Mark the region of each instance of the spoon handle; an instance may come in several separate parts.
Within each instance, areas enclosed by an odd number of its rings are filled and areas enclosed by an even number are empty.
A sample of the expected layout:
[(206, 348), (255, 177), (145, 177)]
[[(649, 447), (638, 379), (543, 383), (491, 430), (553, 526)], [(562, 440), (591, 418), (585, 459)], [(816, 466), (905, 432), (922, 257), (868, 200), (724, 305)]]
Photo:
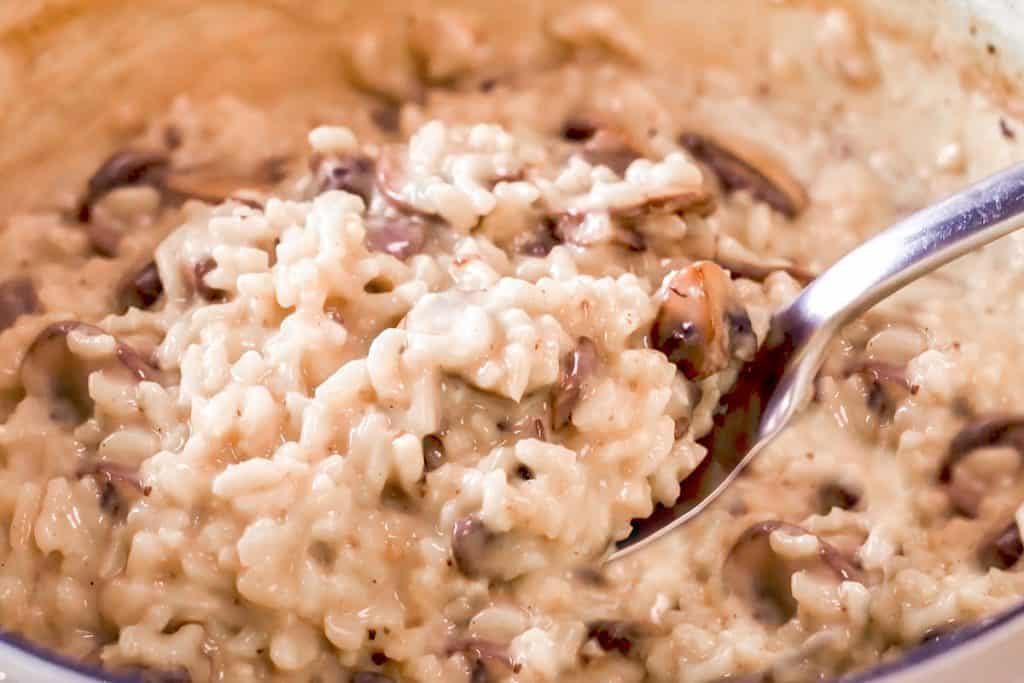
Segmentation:
[(785, 320), (802, 321), (789, 331), (797, 336), (797, 345), (814, 344), (811, 337), (820, 338), (824, 345), (836, 330), (907, 284), (957, 258), (1024, 226), (1024, 162), (987, 178), (927, 208), (915, 213), (865, 242), (843, 257), (810, 284), (790, 306), (779, 314), (785, 327)]

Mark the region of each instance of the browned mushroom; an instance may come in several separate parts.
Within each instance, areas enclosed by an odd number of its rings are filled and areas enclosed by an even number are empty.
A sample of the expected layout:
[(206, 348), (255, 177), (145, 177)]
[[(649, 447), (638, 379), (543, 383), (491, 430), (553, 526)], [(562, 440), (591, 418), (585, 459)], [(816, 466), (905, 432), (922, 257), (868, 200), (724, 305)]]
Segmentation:
[(430, 212), (424, 211), (406, 201), (401, 192), (401, 188), (405, 181), (405, 170), (401, 160), (401, 148), (394, 146), (383, 148), (379, 154), (376, 163), (376, 172), (375, 185), (381, 196), (394, 208), (400, 213), (408, 215), (431, 216)]
[(997, 446), (1008, 446), (1017, 450), (1020, 454), (1024, 455), (1024, 414), (987, 414), (977, 416), (969, 422), (959, 431), (950, 444), (946, 456), (940, 468), (938, 476), (940, 482), (947, 483), (952, 480), (954, 468), (967, 456), (975, 450), (986, 447)]
[[(72, 353), (67, 345), (67, 335), (74, 331), (92, 335), (107, 334), (102, 330), (92, 325), (75, 321), (62, 321), (50, 325), (43, 329), (30, 345), (22, 361), (20, 371), (21, 383), (29, 395), (48, 398), (52, 405), (51, 417), (56, 421), (77, 425), (93, 413), (93, 403), (88, 391), (88, 378), (91, 373), (107, 366), (103, 362), (83, 359)], [(144, 360), (135, 349), (120, 340), (116, 340), (113, 360), (136, 381), (158, 381), (159, 371)]]
[(865, 379), (868, 389), (867, 404), (870, 411), (890, 421), (895, 412), (898, 402), (917, 390), (907, 379), (905, 367), (882, 361), (861, 359), (848, 364), (843, 371), (844, 379), (858, 374)]
[(478, 517), (471, 515), (460, 519), (454, 524), (451, 538), (452, 556), (456, 566), (463, 575), (469, 578), (475, 578), (483, 574), (486, 568), (486, 561), (487, 547), (493, 539), (493, 535)]
[(727, 270), (734, 279), (741, 278), (752, 280), (756, 282), (764, 282), (771, 274), (781, 271), (786, 273), (801, 284), (805, 285), (811, 282), (816, 276), (812, 271), (797, 265), (772, 260), (760, 263), (747, 259), (741, 258), (737, 255), (728, 255), (718, 252), (713, 260)]
[(561, 127), (560, 132), (561, 137), (570, 142), (585, 142), (593, 137), (598, 132), (598, 126), (594, 121), (586, 117), (581, 116), (569, 117), (564, 121)]
[(571, 419), (572, 413), (582, 396), (586, 384), (598, 367), (599, 359), (596, 346), (592, 340), (586, 337), (580, 337), (575, 348), (563, 361), (559, 380), (554, 390), (551, 403), (552, 415), (552, 427), (557, 430), (566, 426)]
[(978, 561), (984, 569), (996, 568), (1006, 570), (1013, 568), (1020, 560), (1024, 552), (1024, 544), (1017, 521), (1013, 520), (1007, 525), (985, 540), (978, 549)]
[(182, 667), (171, 670), (160, 670), (146, 667), (129, 673), (134, 673), (132, 680), (136, 680), (140, 683), (192, 683), (192, 678), (187, 668)]
[(227, 292), (218, 288), (212, 287), (206, 283), (205, 276), (217, 267), (216, 261), (211, 257), (206, 257), (197, 262), (193, 268), (195, 292), (203, 299), (210, 302), (219, 302), (224, 300), (227, 296)]
[(561, 242), (560, 238), (556, 236), (557, 222), (553, 217), (545, 216), (540, 221), (537, 228), (531, 233), (523, 233), (515, 239), (516, 251), (521, 255), (541, 258), (547, 256), (553, 248)]
[[(699, 261), (675, 273), (669, 281), (665, 295), (651, 331), (652, 346), (663, 353), (691, 380), (703, 379), (725, 368), (728, 363), (733, 343), (730, 339), (730, 324), (736, 325), (738, 336), (752, 336), (748, 317), (744, 320), (741, 307), (734, 302), (731, 282), (727, 274), (720, 266), (708, 261)], [(750, 343), (738, 339), (735, 343)]]
[(90, 247), (96, 255), (106, 258), (115, 258), (119, 252), (119, 248), (123, 235), (120, 231), (110, 226), (95, 220), (91, 220), (83, 226)]
[(589, 137), (582, 148), (581, 155), (589, 164), (596, 166), (605, 166), (620, 176), (624, 176), (630, 164), (643, 156), (629, 142), (623, 134), (607, 128), (602, 128)]
[(427, 221), (420, 216), (395, 213), (368, 216), (364, 224), (366, 228), (365, 245), (370, 251), (386, 253), (403, 261), (414, 255), (422, 252), (427, 240)]
[[(780, 625), (790, 620), (796, 613), (797, 604), (790, 589), (792, 575), (799, 570), (824, 570), (839, 581), (861, 580), (861, 570), (836, 548), (819, 537), (796, 525), (776, 520), (770, 520), (753, 524), (740, 535), (727, 556), (723, 568), (723, 579), (729, 589), (743, 598), (751, 607), (754, 617), (765, 624)], [(778, 530), (794, 536), (814, 535), (819, 543), (816, 557), (793, 560), (777, 555), (771, 548), (769, 535)]]
[(428, 434), (422, 438), (422, 445), (424, 465), (424, 471), (429, 472), (434, 471), (444, 464), (445, 460), (445, 450), (443, 442), (439, 436), (434, 434)]
[(984, 414), (975, 416), (959, 431), (950, 444), (938, 472), (937, 479), (945, 487), (953, 509), (956, 513), (968, 517), (976, 517), (984, 492), (971, 486), (954, 476), (957, 466), (975, 450), (988, 447), (1003, 446), (1015, 449), (1020, 456), (1024, 459), (1024, 415), (1006, 414)]
[(745, 190), (750, 192), (756, 199), (765, 203), (789, 218), (796, 218), (806, 207), (809, 201), (802, 186), (778, 160), (751, 145), (745, 145), (745, 154), (741, 155), (706, 135), (694, 132), (684, 132), (679, 139), (680, 144), (697, 160), (708, 166), (718, 179), (724, 191), (729, 192)]
[(617, 652), (623, 656), (629, 656), (637, 642), (647, 635), (645, 627), (636, 622), (617, 620), (598, 620), (588, 623), (588, 638), (594, 639), (605, 652)]
[(138, 270), (129, 273), (117, 286), (115, 294), (118, 311), (122, 313), (133, 307), (143, 309), (147, 309), (154, 305), (163, 293), (163, 285), (156, 263), (151, 261)]
[(339, 190), (360, 196), (368, 208), (372, 199), (376, 181), (376, 170), (374, 160), (364, 154), (350, 154), (336, 157), (322, 157), (316, 154), (311, 160), (312, 169), (316, 175), (318, 192), (324, 192), (332, 190)]
[(826, 515), (834, 508), (845, 510), (852, 510), (859, 504), (862, 496), (860, 492), (845, 482), (831, 481), (825, 483), (818, 489), (816, 510), (819, 514)]
[(86, 192), (79, 204), (77, 212), (78, 219), (82, 222), (90, 222), (93, 206), (106, 195), (117, 188), (138, 185), (150, 185), (161, 189), (170, 167), (170, 160), (164, 152), (134, 149), (125, 149), (114, 154), (104, 161), (88, 180)]
[(105, 462), (97, 462), (77, 472), (79, 478), (90, 476), (96, 480), (100, 487), (100, 505), (103, 510), (115, 516), (120, 516), (124, 511), (125, 503), (136, 499), (145, 493), (137, 469), (115, 463)]
[(33, 281), (28, 276), (15, 276), (0, 283), (0, 332), (12, 327), (18, 318), (23, 315), (29, 315), (39, 312), (41, 308)]

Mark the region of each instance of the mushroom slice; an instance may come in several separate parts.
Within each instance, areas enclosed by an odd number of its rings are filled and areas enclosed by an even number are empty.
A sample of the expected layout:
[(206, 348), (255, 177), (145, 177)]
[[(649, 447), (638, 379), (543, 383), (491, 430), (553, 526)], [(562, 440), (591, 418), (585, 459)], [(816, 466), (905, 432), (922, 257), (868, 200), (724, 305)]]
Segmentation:
[(767, 204), (789, 218), (796, 218), (808, 205), (808, 197), (803, 187), (777, 159), (749, 143), (743, 144), (744, 154), (738, 153), (709, 136), (694, 132), (684, 132), (679, 139), (680, 144), (697, 160), (708, 166), (718, 179), (726, 193), (744, 190), (750, 191), (754, 198)]
[[(73, 332), (91, 335), (106, 335), (104, 331), (95, 326), (75, 321), (62, 321), (50, 325), (43, 329), (30, 345), (22, 361), (20, 371), (21, 382), (27, 394), (48, 399), (52, 404), (51, 416), (55, 421), (77, 425), (92, 415), (94, 406), (88, 391), (88, 378), (91, 373), (109, 366), (102, 361), (81, 358), (70, 351), (66, 338)], [(111, 360), (137, 381), (157, 381), (160, 372), (144, 360), (134, 348), (116, 339)]]
[(125, 149), (114, 154), (104, 161), (89, 179), (86, 192), (79, 204), (77, 215), (81, 223), (90, 221), (93, 206), (108, 193), (120, 187), (139, 185), (150, 185), (161, 189), (170, 168), (170, 159), (164, 152), (138, 149)]
[(872, 412), (888, 420), (893, 417), (898, 402), (917, 390), (907, 380), (906, 367), (881, 361), (864, 359), (850, 363), (843, 371), (843, 378), (859, 375), (864, 378), (868, 386), (867, 405)]
[(333, 190), (341, 190), (358, 196), (363, 199), (365, 205), (369, 208), (376, 182), (376, 166), (373, 159), (363, 154), (351, 154), (335, 157), (324, 157), (317, 155), (311, 158), (310, 165), (317, 178), (316, 186), (319, 193)]
[(195, 291), (203, 300), (210, 302), (221, 302), (225, 300), (227, 296), (227, 292), (221, 289), (213, 287), (207, 284), (205, 280), (206, 275), (212, 271), (217, 267), (217, 263), (213, 257), (205, 257), (193, 265), (193, 275)]
[(153, 306), (163, 293), (163, 285), (156, 263), (151, 261), (139, 269), (128, 274), (118, 285), (115, 292), (117, 310), (122, 313), (133, 307), (145, 310)]
[(967, 517), (975, 517), (984, 492), (954, 476), (956, 467), (974, 451), (982, 448), (1000, 446), (1014, 448), (1020, 456), (1024, 458), (1024, 415), (995, 413), (975, 416), (954, 437), (940, 466), (937, 477), (939, 483), (945, 485), (950, 501), (955, 512)]
[(731, 352), (730, 329), (730, 313), (736, 321), (739, 334), (748, 334), (749, 316), (746, 325), (741, 324), (746, 311), (734, 300), (732, 285), (728, 275), (721, 267), (711, 261), (699, 261), (669, 276), (663, 300), (652, 328), (651, 336), (652, 346), (663, 353), (691, 380), (703, 379), (727, 367)]
[(714, 261), (728, 270), (733, 278), (743, 278), (763, 283), (773, 273), (781, 271), (786, 273), (801, 284), (806, 285), (816, 277), (812, 271), (780, 259), (760, 257), (734, 239), (723, 235), (718, 238)]
[(1000, 529), (981, 544), (978, 550), (978, 560), (984, 569), (997, 568), (1003, 570), (1009, 570), (1016, 565), (1024, 554), (1024, 543), (1021, 536), (1019, 525), (1014, 519), (1006, 526)]
[(29, 315), (40, 311), (41, 307), (39, 302), (34, 284), (30, 278), (23, 276), (17, 276), (0, 282), (0, 332), (12, 327), (18, 318), (23, 315)]
[(643, 156), (636, 148), (632, 146), (623, 134), (608, 128), (601, 128), (589, 137), (582, 148), (581, 155), (590, 165), (607, 167), (620, 176), (624, 176), (630, 164)]
[(386, 253), (403, 261), (414, 255), (422, 252), (427, 240), (427, 221), (419, 216), (394, 213), (370, 216), (365, 221), (366, 232), (365, 245), (370, 251)]
[(478, 517), (470, 515), (457, 520), (453, 527), (451, 538), (452, 556), (458, 570), (465, 576), (469, 578), (475, 578), (483, 574), (486, 568), (486, 561), (487, 547), (493, 538), (492, 534)]
[(434, 214), (422, 210), (411, 204), (403, 197), (401, 189), (405, 182), (405, 170), (400, 158), (401, 148), (397, 146), (384, 147), (378, 156), (376, 167), (376, 186), (382, 197), (390, 204), (401, 213), (411, 215), (429, 216)]
[(552, 397), (552, 428), (559, 429), (565, 427), (571, 419), (572, 412), (581, 399), (586, 383), (598, 367), (599, 359), (595, 343), (587, 337), (580, 337), (577, 341), (577, 346), (563, 361), (561, 373)]
[[(732, 591), (745, 599), (757, 620), (769, 625), (782, 625), (796, 615), (797, 605), (790, 589), (792, 575), (799, 570), (822, 570), (839, 581), (857, 581), (861, 579), (861, 571), (835, 547), (800, 526), (776, 520), (770, 520), (753, 524), (740, 535), (727, 556), (723, 568), (723, 580)], [(777, 530), (795, 536), (811, 535), (817, 538), (818, 550), (816, 556), (797, 560), (782, 557), (774, 552), (770, 544), (770, 535)]]
[(588, 623), (588, 638), (594, 639), (605, 652), (617, 652), (623, 656), (629, 656), (631, 652), (635, 652), (634, 648), (638, 641), (648, 635), (647, 630), (643, 625), (636, 622), (619, 620), (596, 620)]
[(941, 483), (948, 483), (952, 480), (954, 468), (967, 456), (975, 450), (986, 447), (997, 446), (1008, 446), (1016, 449), (1020, 454), (1024, 455), (1024, 414), (988, 414), (975, 417), (960, 430), (951, 442), (939, 471), (938, 478)]

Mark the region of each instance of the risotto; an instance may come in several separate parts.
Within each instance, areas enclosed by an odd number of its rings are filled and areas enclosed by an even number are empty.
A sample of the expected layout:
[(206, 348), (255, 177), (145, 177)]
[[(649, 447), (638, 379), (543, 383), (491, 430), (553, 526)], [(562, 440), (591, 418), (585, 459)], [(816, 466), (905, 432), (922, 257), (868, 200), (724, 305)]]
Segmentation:
[[(471, 12), (440, 11), (361, 30), (347, 47), (347, 73), (336, 85), (355, 99), (327, 120), (296, 119), (233, 96), (177, 99), (163, 115), (140, 122), (51, 203), (0, 218), (0, 627), (70, 657), (156, 681), (483, 682), (805, 681), (860, 669), (1013, 604), (1022, 598), (1024, 391), (1016, 381), (1024, 250), (1015, 236), (920, 283), (846, 330), (825, 364), (805, 414), (707, 514), (655, 544), (607, 566), (601, 560), (637, 519), (677, 500), (681, 482), (700, 464), (715, 407), (766, 334), (770, 316), (818, 272), (867, 235), (1001, 161), (1024, 157), (1024, 127), (983, 97), (938, 98), (962, 88), (948, 72), (926, 73), (898, 42), (870, 37), (856, 15), (837, 8), (814, 17), (811, 56), (802, 62), (777, 58), (768, 81), (700, 66), (671, 75), (646, 63), (644, 37), (610, 6), (585, 5), (545, 16), (534, 55), (501, 53)], [(952, 113), (932, 122), (931, 146), (898, 143), (918, 113), (939, 105)], [(821, 99), (816, 109), (788, 103), (784, 90), (810, 87)], [(905, 108), (882, 127), (875, 115), (896, 100)], [(915, 77), (932, 85), (907, 95)]]

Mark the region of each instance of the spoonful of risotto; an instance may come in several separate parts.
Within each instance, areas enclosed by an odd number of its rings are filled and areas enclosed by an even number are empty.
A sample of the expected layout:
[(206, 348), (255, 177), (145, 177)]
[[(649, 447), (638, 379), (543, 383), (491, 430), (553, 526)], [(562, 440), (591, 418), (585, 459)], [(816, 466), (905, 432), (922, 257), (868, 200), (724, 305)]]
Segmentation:
[[(957, 258), (1024, 226), (1024, 164), (1018, 164), (912, 215), (857, 247), (810, 283), (791, 304), (775, 314), (762, 347), (740, 373), (732, 389), (719, 401), (711, 431), (700, 441), (708, 452), (698, 468), (682, 482), (679, 498), (672, 507), (658, 507), (649, 518), (634, 521), (632, 534), (617, 544), (607, 561), (615, 560), (651, 542), (697, 516), (737, 478), (747, 465), (782, 431), (805, 403), (830, 341), (848, 323), (906, 285)], [(654, 346), (665, 353), (688, 377), (701, 377), (703, 366), (715, 364), (715, 354), (727, 354), (728, 325), (735, 314), (721, 295), (728, 276), (714, 263), (700, 262), (674, 274), (666, 289), (666, 298), (652, 333)]]

